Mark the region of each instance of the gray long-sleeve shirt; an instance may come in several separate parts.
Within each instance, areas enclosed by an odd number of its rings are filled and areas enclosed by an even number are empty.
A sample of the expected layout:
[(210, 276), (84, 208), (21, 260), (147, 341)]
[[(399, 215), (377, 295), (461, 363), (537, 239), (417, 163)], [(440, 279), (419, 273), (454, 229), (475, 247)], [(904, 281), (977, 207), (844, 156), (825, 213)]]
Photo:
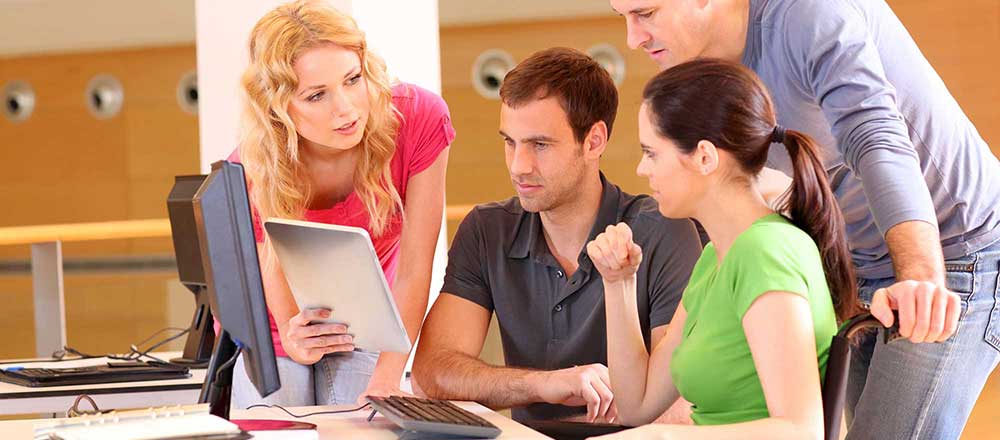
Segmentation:
[[(809, 134), (822, 146), (826, 170), (846, 220), (849, 242), (860, 278), (882, 278), (894, 275), (883, 234), (894, 225), (915, 219), (938, 225), (946, 260), (979, 250), (1000, 239), (1000, 164), (888, 5), (883, 0), (750, 0), (750, 21), (742, 63), (757, 72), (772, 94), (780, 125)], [(791, 164), (786, 150), (775, 144), (770, 150), (768, 164), (791, 175)]]

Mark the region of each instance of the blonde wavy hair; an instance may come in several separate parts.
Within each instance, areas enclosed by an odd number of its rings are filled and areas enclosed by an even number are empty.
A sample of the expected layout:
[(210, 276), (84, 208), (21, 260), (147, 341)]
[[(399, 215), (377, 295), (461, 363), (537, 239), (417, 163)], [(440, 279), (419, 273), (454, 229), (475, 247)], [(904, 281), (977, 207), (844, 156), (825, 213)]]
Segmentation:
[(261, 217), (302, 218), (312, 193), (300, 155), (297, 131), (286, 110), (299, 83), (292, 66), (299, 55), (305, 50), (331, 44), (355, 51), (360, 57), (362, 73), (367, 83), (371, 111), (359, 145), (361, 151), (354, 179), (354, 187), (368, 214), (373, 235), (378, 236), (386, 231), (394, 215), (402, 210), (401, 198), (392, 183), (389, 165), (396, 149), (395, 140), (401, 116), (392, 103), (391, 83), (383, 60), (368, 49), (364, 34), (352, 18), (319, 1), (301, 0), (279, 6), (261, 18), (253, 28), (249, 41), (250, 61), (241, 82), (244, 98), (240, 154), (251, 188), (251, 197)]

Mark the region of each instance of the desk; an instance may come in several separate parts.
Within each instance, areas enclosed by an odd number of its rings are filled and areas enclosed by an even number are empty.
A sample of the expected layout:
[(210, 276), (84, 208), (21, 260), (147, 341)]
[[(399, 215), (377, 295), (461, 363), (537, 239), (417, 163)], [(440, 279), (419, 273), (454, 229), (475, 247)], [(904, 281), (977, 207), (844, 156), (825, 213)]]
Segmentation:
[[(129, 382), (51, 387), (27, 387), (4, 382), (0, 382), (0, 415), (44, 413), (65, 413), (79, 394), (89, 394), (101, 408), (135, 408), (196, 403), (205, 377), (206, 369), (190, 369), (191, 377), (186, 379)], [(9, 362), (0, 364), (0, 368), (16, 365), (36, 367), (77, 367), (107, 363), (107, 357), (57, 362)], [(182, 352), (162, 352), (152, 354), (162, 359), (169, 359), (180, 356)], [(89, 403), (83, 402), (80, 408), (89, 409)]]
[[(270, 419), (301, 420), (317, 424), (320, 439), (375, 439), (396, 440), (399, 434), (398, 428), (387, 419), (378, 414), (369, 424), (366, 420), (370, 413), (368, 409), (351, 413), (310, 416), (302, 419), (294, 419), (278, 409), (256, 408), (249, 410), (234, 410), (231, 417), (235, 419)], [(459, 406), (480, 416), (499, 427), (503, 432), (498, 439), (546, 439), (547, 437), (474, 402), (456, 402)], [(0, 422), (0, 438), (9, 439), (28, 439), (32, 438), (34, 424), (42, 420), (18, 420), (12, 421)], [(326, 410), (350, 409), (350, 406), (314, 406), (306, 407), (288, 408), (296, 414)]]

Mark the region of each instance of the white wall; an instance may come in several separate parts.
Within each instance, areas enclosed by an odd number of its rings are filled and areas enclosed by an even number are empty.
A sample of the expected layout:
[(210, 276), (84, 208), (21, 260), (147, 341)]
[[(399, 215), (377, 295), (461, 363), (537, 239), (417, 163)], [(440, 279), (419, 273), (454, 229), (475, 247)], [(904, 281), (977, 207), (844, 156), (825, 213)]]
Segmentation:
[[(440, 94), (441, 86), (438, 7), (437, 0), (408, 0), (380, 1), (362, 0), (353, 3), (353, 16), (365, 32), (370, 47), (385, 59), (391, 75), (403, 81), (416, 84)], [(387, 5), (392, 5), (391, 10), (387, 10)]]

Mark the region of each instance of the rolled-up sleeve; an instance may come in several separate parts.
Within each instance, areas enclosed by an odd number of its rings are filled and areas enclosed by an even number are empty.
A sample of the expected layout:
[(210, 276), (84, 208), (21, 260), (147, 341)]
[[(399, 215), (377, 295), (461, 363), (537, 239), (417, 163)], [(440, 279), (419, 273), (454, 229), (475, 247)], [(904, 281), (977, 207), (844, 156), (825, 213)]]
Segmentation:
[(891, 227), (906, 221), (922, 221), (937, 226), (936, 216), (930, 194), (922, 174), (918, 153), (909, 137), (906, 122), (898, 107), (896, 90), (886, 77), (882, 63), (894, 61), (882, 58), (867, 28), (863, 14), (845, 1), (794, 1), (776, 23), (784, 28), (784, 50), (789, 68), (805, 92), (815, 97), (830, 126), (846, 165), (859, 177), (876, 224), (883, 236)]

